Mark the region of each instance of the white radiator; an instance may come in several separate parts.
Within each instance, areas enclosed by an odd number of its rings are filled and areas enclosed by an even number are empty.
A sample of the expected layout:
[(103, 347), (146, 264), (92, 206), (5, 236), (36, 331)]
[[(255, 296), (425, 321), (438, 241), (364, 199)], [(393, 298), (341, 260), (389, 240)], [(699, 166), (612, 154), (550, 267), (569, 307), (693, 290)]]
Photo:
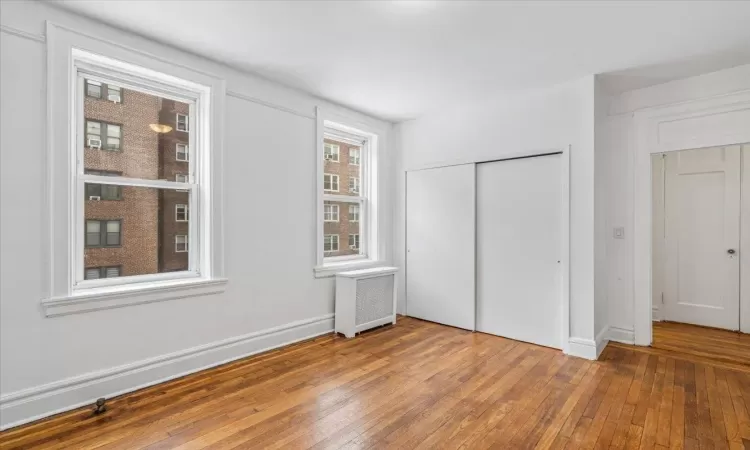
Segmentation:
[(335, 331), (351, 338), (361, 331), (390, 323), (396, 324), (396, 276), (399, 268), (393, 267), (381, 267), (375, 268), (343, 272), (336, 275), (335, 311)]

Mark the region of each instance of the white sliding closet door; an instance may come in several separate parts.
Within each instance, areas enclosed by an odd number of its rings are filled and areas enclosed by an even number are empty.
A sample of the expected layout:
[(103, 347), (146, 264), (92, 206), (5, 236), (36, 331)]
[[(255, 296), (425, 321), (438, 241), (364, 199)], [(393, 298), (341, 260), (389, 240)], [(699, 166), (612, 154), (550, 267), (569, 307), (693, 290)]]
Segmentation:
[(471, 330), (475, 327), (475, 165), (469, 164), (408, 172), (407, 176), (406, 233), (407, 246), (406, 265), (407, 315), (444, 324)]
[(563, 197), (561, 165), (562, 155), (551, 155), (477, 164), (477, 259), (477, 330), (522, 341), (555, 348), (561, 348), (562, 292), (561, 260), (562, 254), (562, 213)]

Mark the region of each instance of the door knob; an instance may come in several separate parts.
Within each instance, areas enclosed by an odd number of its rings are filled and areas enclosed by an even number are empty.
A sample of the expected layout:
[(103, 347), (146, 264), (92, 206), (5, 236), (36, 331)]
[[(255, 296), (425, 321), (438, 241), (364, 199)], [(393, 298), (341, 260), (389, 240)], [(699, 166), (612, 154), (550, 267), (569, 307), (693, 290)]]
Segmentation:
[(735, 254), (737, 252), (733, 249), (729, 249), (728, 251), (727, 249), (727, 253), (731, 255)]

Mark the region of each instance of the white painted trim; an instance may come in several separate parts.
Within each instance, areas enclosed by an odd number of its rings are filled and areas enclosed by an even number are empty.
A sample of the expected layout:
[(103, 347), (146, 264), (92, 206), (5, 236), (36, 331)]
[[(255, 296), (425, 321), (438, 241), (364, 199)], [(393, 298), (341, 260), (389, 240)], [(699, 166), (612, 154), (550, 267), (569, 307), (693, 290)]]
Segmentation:
[(598, 356), (596, 343), (594, 340), (573, 337), (569, 339), (567, 355), (573, 356), (590, 360), (597, 360)]
[(609, 335), (608, 339), (611, 341), (618, 342), (626, 344), (634, 344), (634, 332), (632, 329), (628, 329), (616, 327), (609, 327)]
[(608, 343), (609, 341), (610, 328), (607, 326), (601, 330), (594, 340), (575, 337), (571, 337), (568, 342), (569, 351), (566, 354), (590, 360), (597, 360)]
[(562, 333), (561, 340), (563, 353), (570, 354), (570, 261), (570, 154), (571, 146), (569, 145), (562, 150), (561, 161), (562, 193), (561, 235), (562, 237), (561, 242), (562, 246), (561, 257), (561, 297), (562, 307), (561, 312), (562, 318)]
[(42, 43), (46, 43), (46, 39), (44, 35), (40, 35), (23, 31), (6, 25), (0, 25), (0, 31), (8, 34), (27, 39), (35, 41)]
[(184, 280), (163, 281), (148, 283), (141, 283), (96, 289), (79, 290), (76, 294), (43, 300), (42, 304), (46, 317), (54, 317), (116, 308), (133, 305), (223, 293), (228, 280), (224, 279), (188, 279)]
[(750, 89), (727, 95), (721, 95), (709, 98), (639, 111), (635, 113), (635, 161), (633, 174), (634, 196), (633, 282), (634, 314), (634, 340), (636, 345), (649, 346), (652, 341), (652, 324), (654, 320), (654, 303), (652, 297), (652, 188), (651, 155), (655, 153), (740, 144), (750, 141), (750, 128), (746, 124), (738, 123), (728, 132), (724, 129), (717, 132), (711, 129), (699, 129), (680, 140), (661, 139), (660, 126), (664, 124), (672, 125), (682, 120), (695, 120), (705, 117), (715, 120), (722, 115), (750, 110)]
[(6, 429), (93, 403), (99, 397), (110, 398), (263, 352), (332, 332), (334, 328), (333, 313), (294, 322), (271, 328), (131, 363), (7, 394), (0, 397), (0, 430)]
[(363, 269), (372, 268), (384, 265), (385, 261), (363, 259), (352, 261), (345, 261), (338, 263), (331, 263), (321, 266), (317, 266), (314, 268), (315, 278), (324, 278), (333, 277), (342, 272)]

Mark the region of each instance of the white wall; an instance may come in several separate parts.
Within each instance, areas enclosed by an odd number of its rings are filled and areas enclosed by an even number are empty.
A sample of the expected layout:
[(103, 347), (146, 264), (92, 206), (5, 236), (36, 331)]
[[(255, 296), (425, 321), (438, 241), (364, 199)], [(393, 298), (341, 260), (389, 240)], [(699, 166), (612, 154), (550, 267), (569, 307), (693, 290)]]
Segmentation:
[[(424, 167), (495, 159), (524, 152), (557, 150), (570, 145), (571, 209), (571, 305), (570, 320), (571, 336), (592, 342), (595, 337), (594, 315), (594, 76), (588, 77), (546, 89), (518, 93), (511, 96), (490, 93), (482, 100), (436, 111), (396, 127), (401, 136), (402, 165), (397, 172), (402, 178), (405, 171)], [(398, 208), (397, 217), (398, 222), (396, 256), (397, 264), (403, 265), (404, 208), (402, 203)], [(403, 202), (405, 188), (400, 180), (398, 199)], [(403, 288), (400, 292), (400, 303), (404, 301)]]
[[(634, 113), (656, 107), (681, 104), (709, 98), (720, 97), (750, 89), (750, 64), (721, 71), (675, 81), (642, 89), (626, 92), (611, 99), (604, 140), (609, 161), (606, 177), (608, 181), (607, 186), (608, 223), (606, 248), (608, 272), (609, 321), (611, 329), (610, 338), (632, 343), (635, 319), (634, 314), (634, 243), (633, 239), (634, 223), (634, 168), (636, 145), (636, 128)], [(613, 239), (612, 234), (613, 227), (625, 226), (625, 239)]]
[[(340, 108), (308, 95), (229, 68), (86, 20), (38, 2), (2, 2), (0, 46), (0, 248), (0, 413), (3, 426), (92, 401), (99, 396), (108, 396), (259, 350), (332, 330), (333, 279), (314, 279), (316, 242), (315, 169), (315, 107), (321, 105), (382, 131), (380, 195), (382, 202), (381, 226), (388, 241), (386, 260), (391, 260), (394, 201), (393, 176), (397, 157), (389, 147), (391, 124)], [(45, 165), (45, 46), (43, 33), (45, 19), (227, 79), (224, 186), (226, 194), (225, 222), (227, 291), (222, 295), (169, 301), (47, 319), (40, 308), (43, 263), (40, 243), (45, 227), (41, 220)]]

